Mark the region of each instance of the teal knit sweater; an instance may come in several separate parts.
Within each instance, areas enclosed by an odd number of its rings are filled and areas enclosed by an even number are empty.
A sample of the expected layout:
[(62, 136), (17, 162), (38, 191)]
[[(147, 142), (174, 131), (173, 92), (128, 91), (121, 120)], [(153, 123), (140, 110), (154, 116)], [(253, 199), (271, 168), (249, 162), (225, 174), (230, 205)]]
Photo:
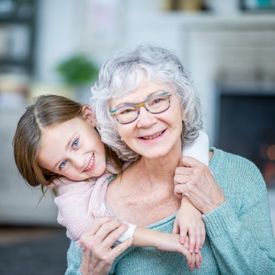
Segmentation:
[[(193, 272), (189, 271), (183, 256), (177, 253), (159, 251), (153, 248), (131, 248), (117, 258), (111, 270), (111, 274), (134, 275), (143, 275), (192, 274), (215, 275), (217, 274), (248, 275), (252, 274), (259, 275), (275, 274), (275, 246), (269, 212), (266, 187), (262, 177), (259, 171), (253, 163), (241, 157), (213, 148), (213, 156), (210, 162), (209, 166), (213, 173), (217, 182), (223, 190), (227, 200), (212, 212), (202, 216), (206, 226), (207, 237), (202, 250), (203, 260), (200, 269), (195, 269)], [(66, 275), (80, 274), (79, 268), (81, 261), (81, 251), (76, 243), (72, 242), (67, 254), (68, 264)], [(175, 214), (157, 223), (153, 224), (149, 227), (155, 230), (166, 232), (171, 232), (174, 222)]]

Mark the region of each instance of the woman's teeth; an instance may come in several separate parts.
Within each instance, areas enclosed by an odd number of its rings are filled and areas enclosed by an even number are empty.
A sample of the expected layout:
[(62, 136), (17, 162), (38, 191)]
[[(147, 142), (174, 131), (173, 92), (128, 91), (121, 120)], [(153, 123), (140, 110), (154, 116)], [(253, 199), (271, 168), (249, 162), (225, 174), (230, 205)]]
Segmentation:
[(155, 134), (150, 136), (147, 136), (141, 137), (146, 140), (151, 140), (156, 138), (160, 136), (160, 134), (161, 136), (164, 131), (160, 131), (162, 132), (159, 132)]

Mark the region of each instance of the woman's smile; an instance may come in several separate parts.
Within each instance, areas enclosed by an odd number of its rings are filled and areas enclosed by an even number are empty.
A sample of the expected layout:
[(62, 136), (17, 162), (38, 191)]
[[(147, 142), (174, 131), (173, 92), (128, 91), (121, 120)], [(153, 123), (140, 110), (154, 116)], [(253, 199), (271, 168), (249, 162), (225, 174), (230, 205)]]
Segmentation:
[(164, 135), (167, 129), (163, 129), (165, 130), (162, 130), (150, 135), (144, 135), (139, 137), (139, 139), (146, 143), (149, 143), (159, 141)]
[[(169, 103), (168, 108), (161, 112), (155, 113), (150, 112), (146, 106), (141, 106), (139, 110), (138, 116), (135, 121), (127, 124), (122, 124), (117, 121), (116, 122), (118, 132), (122, 139), (127, 145), (130, 148), (135, 152), (147, 158), (156, 158), (174, 154), (173, 150), (180, 148), (182, 127), (182, 109), (179, 100), (172, 87), (165, 83), (155, 83), (148, 80), (144, 79), (136, 89), (127, 96), (117, 99), (112, 99), (111, 107), (114, 109), (123, 104), (130, 104), (144, 101), (149, 98), (158, 91), (169, 91)], [(159, 101), (154, 102), (150, 104), (157, 104)]]

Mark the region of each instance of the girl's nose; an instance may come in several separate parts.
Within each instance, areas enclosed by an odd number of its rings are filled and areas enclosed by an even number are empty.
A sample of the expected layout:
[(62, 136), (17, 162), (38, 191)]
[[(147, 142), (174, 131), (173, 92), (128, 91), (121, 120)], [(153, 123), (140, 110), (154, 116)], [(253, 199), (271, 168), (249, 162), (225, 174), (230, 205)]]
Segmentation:
[(78, 152), (74, 152), (74, 154), (72, 158), (72, 162), (74, 167), (80, 170), (83, 170), (84, 169), (84, 165), (85, 165), (83, 156)]
[(146, 110), (146, 108), (144, 107), (140, 107), (138, 119), (137, 124), (138, 127), (148, 127), (155, 123), (156, 122), (156, 118), (155, 115)]

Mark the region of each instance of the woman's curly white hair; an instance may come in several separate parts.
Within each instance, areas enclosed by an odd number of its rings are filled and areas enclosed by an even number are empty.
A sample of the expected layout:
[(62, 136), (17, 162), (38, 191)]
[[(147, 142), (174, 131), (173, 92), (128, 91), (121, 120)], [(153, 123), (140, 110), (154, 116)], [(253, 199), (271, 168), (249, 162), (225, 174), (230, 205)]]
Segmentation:
[(102, 67), (99, 74), (99, 79), (91, 89), (91, 105), (96, 115), (97, 121), (97, 126), (103, 142), (115, 151), (120, 158), (125, 161), (135, 161), (139, 156), (126, 145), (121, 139), (116, 128), (116, 123), (110, 113), (110, 108), (109, 103), (112, 98), (118, 98), (126, 95), (134, 91), (145, 78), (150, 81), (157, 83), (165, 83), (173, 86), (180, 101), (183, 111), (183, 121), (182, 144), (191, 142), (197, 138), (199, 130), (202, 129), (202, 124), (200, 104), (199, 100), (196, 96), (190, 79), (186, 73), (181, 63), (175, 54), (163, 48), (150, 45), (140, 45), (136, 49), (120, 51), (107, 61)]

